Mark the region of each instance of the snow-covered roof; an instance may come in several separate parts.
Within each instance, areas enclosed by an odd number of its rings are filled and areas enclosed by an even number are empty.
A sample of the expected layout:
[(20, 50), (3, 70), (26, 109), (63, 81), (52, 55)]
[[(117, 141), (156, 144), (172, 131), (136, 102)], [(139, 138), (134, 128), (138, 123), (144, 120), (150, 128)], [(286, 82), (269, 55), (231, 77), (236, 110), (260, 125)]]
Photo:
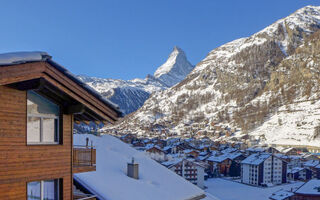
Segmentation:
[(304, 184), (299, 188), (295, 191), (295, 193), (302, 194), (316, 195), (316, 196), (320, 197), (320, 180), (313, 179), (309, 181)]
[(294, 193), (292, 192), (287, 191), (282, 189), (281, 189), (277, 191), (272, 194), (269, 198), (273, 200), (285, 200), (294, 195)]
[(304, 163), (303, 164), (304, 166), (309, 167), (313, 167), (317, 166), (320, 162), (319, 160), (309, 160)]
[(297, 167), (295, 167), (287, 171), (287, 173), (292, 173), (293, 174), (305, 169), (306, 168)]
[[(87, 137), (92, 140), (97, 150), (97, 160), (96, 171), (76, 174), (74, 176), (79, 182), (89, 187), (88, 189), (90, 190), (100, 198), (108, 200), (125, 200), (129, 199), (150, 200), (180, 200), (191, 199), (203, 195), (204, 191), (158, 163), (147, 156), (142, 152), (137, 151), (128, 145), (122, 142), (118, 139), (109, 135), (104, 135), (100, 137), (90, 135), (74, 134), (74, 143), (80, 145), (84, 145)], [(131, 161), (132, 156), (139, 165), (139, 178), (138, 180), (130, 178), (126, 175), (127, 163)]]
[(263, 152), (266, 150), (264, 148), (260, 147), (252, 147), (245, 149), (250, 152)]
[(49, 59), (51, 59), (51, 57), (48, 53), (39, 51), (35, 51), (31, 52), (18, 52), (6, 53), (0, 54), (0, 65), (13, 65), (25, 63), (30, 62), (45, 61)]
[(232, 153), (228, 153), (216, 156), (217, 155), (214, 155), (210, 157), (207, 160), (209, 161), (216, 162), (220, 163), (218, 162), (222, 162), (227, 159), (231, 159), (232, 160), (242, 155), (240, 152), (234, 152)]
[(167, 167), (169, 167), (175, 165), (179, 163), (184, 159), (182, 158), (174, 158), (174, 159), (164, 162), (160, 163), (163, 165)]
[(253, 154), (248, 157), (241, 162), (243, 164), (258, 165), (260, 164), (270, 157), (272, 155), (269, 153), (255, 153), (257, 154)]
[(112, 108), (121, 115), (122, 114), (119, 109), (118, 105), (105, 98), (92, 88), (78, 78), (65, 68), (52, 60), (51, 58), (52, 58), (48, 53), (40, 51), (22, 51), (20, 52), (13, 52), (0, 54), (0, 67), (3, 66), (7, 66), (20, 64), (32, 62), (38, 62), (45, 61), (61, 72), (79, 85), (92, 95), (94, 96), (104, 103)]

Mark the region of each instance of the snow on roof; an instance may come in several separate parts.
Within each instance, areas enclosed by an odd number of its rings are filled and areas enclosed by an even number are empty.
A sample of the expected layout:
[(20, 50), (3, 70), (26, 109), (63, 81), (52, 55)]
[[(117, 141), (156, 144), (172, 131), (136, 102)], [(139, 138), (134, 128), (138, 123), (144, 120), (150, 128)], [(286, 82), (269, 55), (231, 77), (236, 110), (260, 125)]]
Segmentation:
[(182, 158), (174, 158), (174, 159), (164, 162), (160, 163), (163, 165), (167, 167), (169, 167), (173, 165), (175, 165), (179, 163), (184, 159)]
[(277, 191), (272, 194), (269, 198), (273, 200), (284, 200), (294, 195), (294, 193), (292, 192), (287, 191), (282, 189), (281, 189)]
[(234, 152), (232, 153), (228, 153), (216, 156), (217, 155), (214, 155), (210, 157), (207, 159), (208, 161), (217, 162), (222, 162), (227, 159), (231, 159), (232, 160), (242, 155), (240, 152)]
[(223, 153), (230, 153), (234, 152), (238, 150), (237, 148), (233, 148), (229, 147), (230, 148), (227, 148), (221, 151)]
[(272, 155), (269, 153), (255, 153), (257, 154), (253, 154), (248, 157), (241, 162), (243, 164), (259, 165), (260, 164), (270, 157)]
[(310, 160), (306, 161), (303, 165), (307, 167), (314, 167), (318, 165), (319, 164), (319, 160)]
[(263, 152), (266, 150), (264, 148), (258, 147), (249, 147), (251, 148), (247, 148), (246, 150), (252, 152)]
[(206, 167), (207, 164), (203, 162), (199, 161), (194, 160), (196, 159), (186, 158), (176, 158), (162, 163), (161, 164), (169, 168), (172, 166), (177, 164), (183, 161), (186, 162), (190, 162), (203, 168), (207, 168)]
[(48, 53), (39, 51), (35, 51), (31, 52), (18, 52), (6, 53), (0, 54), (0, 65), (11, 65), (20, 64), (28, 62), (45, 61), (48, 59), (52, 58), (51, 57)]
[(300, 194), (305, 194), (316, 195), (320, 197), (320, 180), (313, 179), (309, 181), (304, 184), (299, 188), (294, 192)]
[(193, 149), (187, 149), (183, 151), (185, 152), (183, 153), (189, 154), (187, 153), (195, 152), (199, 152)]
[(292, 168), (291, 170), (289, 169), (287, 173), (292, 173), (293, 174), (305, 169), (306, 168), (297, 167)]
[[(87, 188), (104, 199), (113, 200), (125, 200), (129, 199), (150, 200), (181, 200), (194, 198), (204, 194), (204, 191), (163, 166), (151, 159), (142, 152), (137, 151), (113, 136), (108, 135), (104, 135), (100, 137), (88, 134), (74, 134), (74, 144), (80, 145), (84, 145), (86, 141), (86, 137), (93, 141), (93, 145), (96, 146), (97, 152), (97, 160), (96, 171), (76, 174), (74, 175), (77, 180), (90, 188)], [(126, 175), (127, 163), (131, 161), (133, 156), (137, 164), (139, 162), (139, 180), (137, 180), (130, 178)]]

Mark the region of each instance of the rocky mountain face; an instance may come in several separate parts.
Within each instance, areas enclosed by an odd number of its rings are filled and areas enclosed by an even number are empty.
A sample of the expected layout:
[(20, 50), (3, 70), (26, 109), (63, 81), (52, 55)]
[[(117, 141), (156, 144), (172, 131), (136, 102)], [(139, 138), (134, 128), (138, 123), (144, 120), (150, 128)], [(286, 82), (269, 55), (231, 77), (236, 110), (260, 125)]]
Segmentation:
[(182, 135), (189, 137), (197, 135), (206, 136), (216, 140), (239, 141), (246, 142), (255, 140), (272, 144), (300, 144), (319, 145), (320, 137), (320, 125), (319, 98), (320, 94), (319, 87), (319, 51), (320, 7), (308, 6), (299, 10), (287, 17), (279, 20), (264, 29), (249, 37), (235, 40), (219, 47), (211, 51), (204, 60), (197, 64), (193, 71), (183, 80), (178, 84), (169, 89), (152, 94), (140, 109), (115, 127), (120, 132), (131, 132), (143, 135)]
[(149, 75), (144, 79), (122, 80), (112, 79), (108, 79), (85, 76), (81, 75), (77, 77), (99, 92), (105, 97), (118, 104), (124, 114), (128, 114), (133, 112), (140, 108), (149, 97), (151, 93), (158, 91), (164, 90), (170, 87), (184, 79), (190, 72), (194, 68), (187, 59), (185, 53), (178, 47), (174, 47), (174, 48), (167, 61), (161, 66), (156, 70), (155, 75)]

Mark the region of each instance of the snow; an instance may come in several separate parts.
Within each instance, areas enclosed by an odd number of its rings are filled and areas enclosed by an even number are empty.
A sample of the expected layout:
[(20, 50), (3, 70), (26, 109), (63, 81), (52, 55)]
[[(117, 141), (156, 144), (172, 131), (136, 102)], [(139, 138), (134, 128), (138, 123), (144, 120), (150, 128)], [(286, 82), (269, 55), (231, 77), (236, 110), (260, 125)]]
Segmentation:
[(24, 63), (29, 62), (43, 61), (49, 58), (51, 58), (52, 57), (45, 52), (35, 51), (33, 52), (16, 52), (0, 54), (0, 65), (8, 65)]
[(222, 200), (236, 200), (234, 199), (241, 200), (268, 200), (271, 195), (275, 192), (281, 190), (279, 189), (284, 189), (290, 191), (292, 187), (293, 188), (297, 188), (303, 184), (303, 182), (298, 182), (271, 187), (266, 188), (258, 187), (251, 186), (236, 182), (229, 180), (222, 179), (218, 178), (213, 178), (215, 179), (208, 179), (205, 183), (205, 184), (208, 188), (206, 192), (211, 194), (216, 197)]
[(155, 77), (163, 82), (170, 87), (176, 84), (181, 81), (191, 72), (194, 67), (192, 65), (187, 59), (185, 54), (182, 49), (178, 47), (174, 47), (173, 51), (172, 52), (166, 62), (162, 65), (155, 71), (154, 76)]
[[(204, 194), (204, 191), (146, 156), (143, 152), (137, 151), (113, 136), (105, 135), (99, 137), (92, 135), (74, 134), (74, 145), (84, 145), (87, 137), (92, 141), (97, 150), (97, 160), (96, 171), (83, 173), (75, 174), (75, 178), (85, 185), (89, 186), (93, 193), (104, 199), (111, 200), (125, 200), (129, 199), (150, 200), (183, 200), (199, 196)], [(126, 174), (127, 163), (132, 161), (132, 156), (139, 165), (139, 180), (129, 178)]]
[(227, 159), (231, 159), (232, 160), (242, 155), (242, 154), (238, 152), (233, 152), (235, 153), (228, 153), (217, 156), (215, 155), (212, 156), (207, 159), (208, 161), (217, 162), (219, 163), (222, 162)]
[(264, 161), (272, 155), (268, 153), (255, 153), (257, 154), (253, 154), (249, 156), (241, 162), (243, 164), (258, 165)]
[(102, 78), (90, 77), (83, 75), (78, 76), (80, 79), (99, 92), (105, 97), (109, 99), (118, 103), (124, 113), (128, 114), (135, 111), (142, 106), (145, 101), (149, 98), (150, 94), (158, 92), (167, 89), (172, 86), (181, 81), (186, 77), (193, 68), (187, 59), (184, 52), (176, 46), (166, 62), (155, 71), (155, 76), (148, 74), (145, 79), (136, 78), (132, 80), (125, 80)]
[[(280, 107), (278, 112), (266, 120), (263, 125), (256, 129), (251, 132), (250, 135), (265, 135), (267, 144), (276, 144), (281, 145), (285, 144), (296, 145), (302, 145), (319, 146), (319, 138), (311, 140), (311, 138), (314, 133), (315, 129), (320, 123), (320, 101), (313, 102), (311, 101), (297, 101), (289, 105)], [(290, 110), (287, 109), (290, 108)]]
[(271, 195), (270, 199), (277, 200), (285, 200), (290, 197), (294, 195), (294, 193), (289, 191), (283, 190), (282, 189), (280, 190), (275, 192)]
[[(264, 49), (272, 44), (272, 51), (277, 49), (280, 53), (279, 58), (284, 60), (287, 55), (290, 51), (286, 52), (289, 46), (300, 45), (304, 39), (297, 36), (292, 37), (292, 33), (297, 31), (303, 35), (309, 35), (319, 27), (320, 14), (320, 7), (308, 6), (299, 10), (287, 17), (279, 20), (257, 33), (249, 37), (235, 40), (219, 47), (211, 51), (205, 59), (200, 62), (182, 83), (175, 87), (153, 94), (138, 111), (134, 114), (123, 124), (118, 126), (123, 130), (130, 129), (131, 132), (147, 135), (151, 134), (158, 135), (154, 132), (151, 133), (139, 127), (149, 127), (153, 124), (166, 124), (166, 122), (174, 122), (166, 126), (169, 133), (187, 136), (188, 132), (184, 124), (185, 121), (192, 123), (197, 113), (202, 114), (204, 119), (213, 120), (218, 118), (218, 114), (226, 110), (230, 117), (224, 124), (232, 128), (240, 128), (240, 124), (235, 121), (231, 121), (234, 119), (233, 113), (245, 107), (238, 104), (234, 97), (230, 100), (226, 100), (227, 95), (235, 96), (228, 91), (233, 90), (246, 91), (250, 85), (244, 82), (240, 84), (234, 83), (230, 80), (224, 81), (224, 77), (232, 76), (241, 78), (248, 75), (245, 67), (252, 67), (244, 61), (242, 62), (240, 58), (249, 51), (253, 52), (252, 56), (249, 60), (260, 56), (253, 53), (259, 48)], [(320, 102), (314, 97), (314, 104), (310, 104), (311, 101), (299, 102), (295, 102), (290, 106), (292, 110), (286, 110), (286, 106), (280, 107), (277, 113), (271, 113), (263, 119), (263, 124), (254, 130), (250, 130), (249, 136), (257, 136), (256, 138), (267, 144), (284, 145), (302, 145), (319, 146), (320, 142), (320, 137), (315, 138), (315, 129), (320, 123)], [(272, 92), (266, 92), (259, 90), (264, 93), (254, 99), (249, 103), (267, 102), (274, 95), (279, 95)], [(189, 100), (198, 99), (204, 99), (208, 93), (208, 99), (198, 104), (191, 105)], [(217, 140), (228, 140), (232, 137), (208, 136), (212, 139)], [(233, 139), (240, 138), (245, 135), (240, 130), (235, 133)], [(268, 78), (258, 76), (258, 81), (269, 82)], [(156, 115), (151, 111), (155, 108), (160, 111), (162, 115)], [(160, 72), (164, 72), (168, 71), (169, 67), (162, 67)], [(211, 131), (209, 126), (200, 129), (203, 131)], [(267, 60), (272, 61), (275, 56), (269, 56)], [(244, 99), (252, 97), (244, 95)], [(232, 84), (235, 88), (228, 87)], [(282, 120), (282, 126), (278, 123)], [(174, 117), (178, 118), (177, 123)], [(267, 62), (264, 67), (268, 67)]]
[(320, 180), (313, 179), (307, 182), (299, 188), (294, 192), (301, 194), (307, 194), (316, 195), (320, 196)]

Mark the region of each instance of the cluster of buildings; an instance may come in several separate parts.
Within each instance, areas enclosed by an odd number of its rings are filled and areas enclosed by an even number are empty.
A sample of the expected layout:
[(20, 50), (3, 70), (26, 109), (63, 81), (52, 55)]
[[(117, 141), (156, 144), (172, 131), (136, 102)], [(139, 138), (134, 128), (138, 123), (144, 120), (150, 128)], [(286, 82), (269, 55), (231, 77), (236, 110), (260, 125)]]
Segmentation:
[(209, 139), (191, 139), (172, 138), (166, 139), (152, 138), (154, 139), (139, 138), (131, 134), (127, 134), (120, 137), (121, 140), (132, 145), (136, 149), (146, 152), (152, 158), (183, 177), (202, 188), (204, 188), (204, 180), (208, 178), (219, 177), (234, 177), (240, 179), (240, 183), (256, 186), (265, 187), (282, 184), (293, 181), (307, 181), (313, 179), (320, 179), (320, 155), (308, 152), (305, 148), (256, 146), (248, 148), (244, 148), (239, 144), (234, 144), (214, 142)]

